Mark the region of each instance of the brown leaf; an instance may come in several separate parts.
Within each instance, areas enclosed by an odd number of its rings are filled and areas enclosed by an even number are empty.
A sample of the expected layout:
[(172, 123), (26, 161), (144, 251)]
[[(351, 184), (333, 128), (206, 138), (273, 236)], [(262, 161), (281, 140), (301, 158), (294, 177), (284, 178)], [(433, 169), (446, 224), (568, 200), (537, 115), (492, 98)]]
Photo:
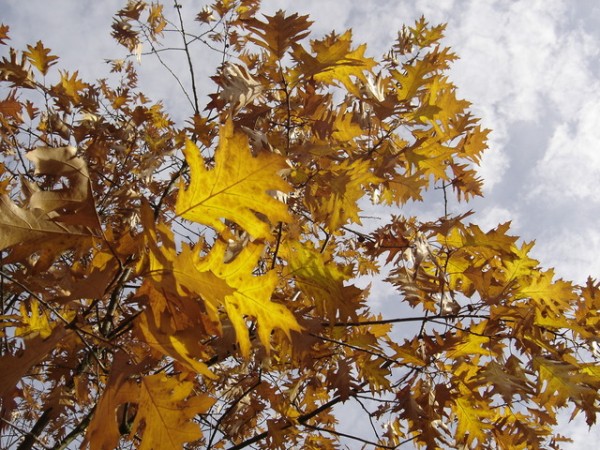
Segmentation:
[(0, 356), (0, 397), (14, 388), (20, 380), (28, 374), (31, 368), (38, 364), (46, 358), (49, 353), (53, 351), (59, 342), (67, 336), (68, 332), (63, 326), (59, 325), (54, 328), (49, 336), (45, 339), (38, 337), (28, 340), (25, 348), (16, 355), (6, 354)]

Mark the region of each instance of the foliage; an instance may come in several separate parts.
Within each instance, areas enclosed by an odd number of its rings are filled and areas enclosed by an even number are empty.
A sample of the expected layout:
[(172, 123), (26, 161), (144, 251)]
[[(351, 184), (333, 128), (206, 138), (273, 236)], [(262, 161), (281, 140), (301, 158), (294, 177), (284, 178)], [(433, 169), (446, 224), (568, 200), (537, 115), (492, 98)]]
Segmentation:
[[(596, 362), (600, 304), (599, 284), (591, 279), (582, 287), (557, 279), (529, 256), (532, 244), (519, 242), (506, 223), (487, 231), (467, 221), (471, 213), (453, 215), (447, 211), (450, 191), (462, 202), (482, 194), (476, 167), (486, 147), (486, 134), (444, 73), (456, 56), (441, 43), (445, 26), (431, 26), (423, 19), (401, 30), (390, 52), (379, 60), (369, 57), (366, 46), (353, 44), (351, 31), (311, 37), (309, 17), (280, 11), (272, 16), (260, 16), (258, 0), (218, 0), (198, 13), (194, 31), (185, 29), (181, 4), (167, 14), (163, 5), (132, 1), (116, 14), (112, 34), (129, 56), (111, 62), (112, 76), (95, 82), (82, 81), (77, 71), (56, 70), (59, 60), (41, 41), (23, 51), (10, 48), (10, 27), (1, 25), (0, 176), (1, 336), (0, 379), (2, 445), (17, 448), (182, 448), (336, 448), (341, 440), (379, 448), (557, 448), (562, 439), (552, 431), (560, 408), (584, 414), (590, 427), (597, 420), (600, 371)], [(188, 118), (180, 124), (139, 89), (134, 58), (162, 56), (161, 41), (179, 37), (189, 64), (190, 88), (182, 91), (191, 104)], [(191, 45), (205, 45), (223, 56), (205, 109), (201, 109)], [(445, 209), (434, 222), (401, 215), (405, 204), (420, 200), (431, 187), (444, 195)], [(364, 280), (390, 284), (398, 291), (380, 313), (374, 307)], [(370, 425), (351, 433), (340, 427), (341, 405), (357, 407)], [(397, 213), (375, 228), (361, 225), (361, 209), (390, 205)], [(173, 86), (187, 84), (177, 74)]]

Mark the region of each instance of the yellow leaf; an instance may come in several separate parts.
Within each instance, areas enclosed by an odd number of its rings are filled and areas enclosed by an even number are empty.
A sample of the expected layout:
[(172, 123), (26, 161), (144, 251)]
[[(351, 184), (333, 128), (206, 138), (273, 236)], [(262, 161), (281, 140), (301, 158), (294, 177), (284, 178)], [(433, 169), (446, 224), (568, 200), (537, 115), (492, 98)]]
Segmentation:
[(251, 316), (257, 319), (259, 339), (269, 353), (271, 333), (275, 328), (281, 329), (289, 338), (292, 330), (301, 331), (301, 327), (297, 322), (294, 316), (284, 305), (271, 301), (271, 297), (278, 282), (278, 277), (275, 271), (270, 271), (263, 275), (257, 276), (251, 275), (264, 249), (263, 245), (249, 242), (234, 259), (226, 264), (224, 262), (226, 247), (225, 243), (219, 240), (205, 259), (197, 262), (198, 270), (210, 270), (221, 278), (226, 280), (229, 285), (235, 289), (234, 293), (225, 297), (225, 309), (235, 329), (241, 353), (245, 357), (249, 356), (251, 344), (245, 316)]
[(7, 43), (3, 41), (10, 39), (9, 38), (8, 34), (9, 28), (10, 27), (2, 23), (1, 25), (0, 23), (0, 45), (4, 45)]
[(79, 102), (80, 98), (79, 93), (88, 86), (88, 85), (78, 78), (78, 71), (75, 71), (71, 76), (66, 71), (63, 73), (61, 73), (61, 79), (60, 84), (65, 94), (69, 97), (75, 102)]
[(87, 163), (83, 158), (77, 156), (77, 149), (70, 146), (64, 147), (39, 147), (27, 153), (26, 157), (35, 164), (35, 175), (48, 175), (68, 178), (68, 187), (47, 191), (36, 188), (29, 198), (29, 208), (38, 209), (48, 212), (60, 211), (60, 215), (52, 220), (75, 225), (80, 225), (95, 228), (100, 228), (99, 221), (95, 208)]
[[(160, 222), (155, 225), (152, 209), (144, 202), (141, 208), (141, 219), (146, 231), (146, 244), (149, 248), (146, 272), (164, 291), (181, 299), (187, 297), (190, 293), (201, 297), (204, 302), (209, 317), (215, 322), (219, 320), (217, 310), (223, 303), (225, 297), (234, 291), (224, 279), (220, 278), (208, 269), (199, 270), (193, 263), (196, 256), (190, 245), (182, 245), (181, 252), (177, 253), (174, 232), (165, 224)], [(162, 242), (162, 246), (158, 246), (158, 242)], [(163, 310), (157, 310), (158, 314)]]
[(591, 388), (583, 383), (584, 379), (576, 367), (568, 363), (561, 361), (555, 361), (539, 356), (533, 357), (533, 367), (538, 371), (540, 383), (539, 388), (540, 404), (549, 405), (553, 405), (559, 407), (565, 406), (569, 400), (577, 403), (586, 398), (593, 398), (596, 394), (596, 390)]
[(258, 38), (253, 35), (249, 35), (248, 39), (252, 42), (272, 52), (273, 56), (278, 59), (282, 58), (287, 50), (291, 45), (300, 41), (310, 33), (307, 30), (312, 22), (308, 20), (308, 16), (299, 16), (298, 13), (286, 16), (284, 11), (280, 10), (273, 16), (264, 15), (266, 22), (263, 22), (253, 17), (247, 20), (245, 26), (256, 34)]
[(362, 45), (355, 49), (351, 50), (352, 38), (351, 30), (341, 35), (330, 34), (321, 40), (312, 41), (311, 46), (315, 56), (310, 55), (301, 45), (294, 45), (293, 58), (299, 62), (299, 69), (296, 78), (302, 77), (313, 78), (317, 81), (332, 84), (337, 81), (341, 82), (350, 92), (360, 95), (352, 76), (366, 82), (365, 72), (371, 70), (376, 64), (374, 60), (363, 56), (367, 45)]
[(493, 414), (489, 409), (488, 405), (481, 405), (474, 403), (465, 395), (461, 395), (454, 400), (454, 411), (458, 421), (456, 429), (456, 434), (457, 440), (465, 439), (470, 449), (473, 441), (477, 439), (480, 448), (486, 440), (492, 425), (483, 421), (490, 418)]
[[(89, 230), (73, 226), (64, 225), (50, 219), (47, 214), (40, 210), (29, 210), (18, 207), (7, 195), (0, 195), (0, 250), (22, 243), (35, 244), (42, 242), (46, 245), (51, 241), (61, 246), (68, 247), (73, 245), (80, 239), (85, 239), (93, 237)], [(30, 253), (39, 249), (39, 244), (36, 249), (31, 248)]]
[(277, 191), (286, 192), (290, 190), (289, 185), (283, 181), (277, 172), (287, 167), (284, 159), (278, 155), (262, 153), (256, 157), (252, 157), (246, 135), (234, 131), (232, 122), (228, 121), (221, 129), (219, 145), (215, 153), (215, 169), (209, 170), (205, 167), (198, 148), (190, 141), (186, 142), (185, 155), (190, 167), (190, 184), (186, 190), (182, 181), (176, 205), (176, 213), (189, 220), (208, 225), (221, 233), (225, 228), (224, 219), (237, 223), (253, 237), (267, 239), (272, 235), (271, 225), (280, 222), (290, 222), (291, 218), (286, 206), (268, 193)]
[(152, 312), (146, 311), (138, 317), (136, 322), (137, 326), (141, 333), (144, 341), (154, 349), (166, 356), (173, 358), (178, 361), (189, 370), (213, 379), (217, 377), (209, 370), (207, 365), (198, 359), (206, 355), (199, 341), (199, 334), (197, 330), (190, 328), (179, 330), (174, 329), (169, 322), (168, 318), (157, 324)]
[(55, 148), (41, 147), (33, 150), (25, 155), (35, 164), (35, 174), (68, 178), (69, 185), (61, 189), (43, 190), (33, 183), (27, 183), (27, 189), (30, 193), (26, 208), (19, 207), (6, 195), (0, 195), (0, 250), (20, 243), (45, 241), (63, 242), (67, 248), (79, 239), (93, 237), (89, 228), (100, 228), (91, 191), (88, 170), (84, 160), (76, 156), (76, 149), (72, 147), (61, 147)]
[(289, 275), (295, 278), (298, 285), (303, 293), (313, 299), (317, 314), (328, 318), (332, 323), (338, 320), (357, 320), (356, 311), (359, 309), (363, 291), (353, 285), (344, 286), (344, 282), (348, 277), (334, 261), (328, 260), (327, 256), (317, 250), (310, 243), (290, 242), (281, 251), (282, 255), (289, 261)]
[(462, 340), (447, 352), (448, 357), (456, 359), (463, 356), (474, 355), (490, 355), (491, 351), (484, 346), (489, 343), (489, 337), (483, 335), (486, 326), (486, 322), (482, 321), (471, 327), (462, 334)]
[(572, 302), (576, 300), (577, 296), (571, 283), (561, 280), (553, 281), (554, 275), (554, 270), (549, 270), (544, 272), (534, 272), (519, 279), (515, 294), (515, 299), (529, 299), (544, 310), (549, 310), (554, 316), (559, 316), (564, 314), (565, 309), (569, 308)]
[(204, 394), (198, 394), (188, 399), (193, 389), (193, 382), (181, 381), (163, 374), (144, 377), (139, 385), (132, 385), (132, 400), (136, 400), (138, 404), (138, 411), (132, 427), (132, 435), (141, 428), (142, 423), (145, 424), (140, 450), (148, 450), (165, 448), (183, 448), (183, 444), (199, 439), (202, 435), (199, 425), (191, 421), (200, 413), (205, 413), (216, 401)]
[(192, 421), (199, 414), (206, 413), (216, 401), (204, 394), (193, 394), (194, 383), (161, 373), (142, 377), (139, 383), (124, 381), (118, 376), (111, 380), (98, 404), (97, 409), (86, 433), (86, 438), (91, 450), (111, 450), (117, 447), (119, 436), (119, 425), (122, 421), (117, 421), (118, 406), (128, 403), (138, 405), (131, 427), (130, 440), (135, 436), (142, 437), (137, 447), (141, 450), (164, 449), (176, 449), (183, 448), (185, 443), (194, 441), (202, 437), (200, 427)]
[(51, 335), (53, 327), (51, 326), (46, 314), (40, 313), (39, 302), (33, 298), (29, 304), (30, 310), (30, 314), (28, 313), (26, 304), (22, 302), (20, 307), (21, 317), (21, 326), (18, 327), (15, 334), (18, 336), (22, 336), (28, 338), (32, 338), (39, 335), (43, 339), (45, 339)]
[(311, 191), (306, 200), (316, 219), (324, 222), (331, 233), (350, 222), (360, 223), (358, 201), (369, 192), (365, 189), (371, 183), (382, 181), (370, 172), (368, 161), (357, 160), (351, 163), (344, 161), (328, 170), (321, 171), (319, 175), (323, 182), (311, 185)]
[(36, 67), (43, 75), (47, 74), (49, 68), (56, 63), (59, 58), (56, 56), (50, 54), (50, 49), (44, 47), (43, 43), (40, 41), (38, 41), (35, 47), (28, 45), (27, 48), (28, 50), (23, 53), (35, 68)]

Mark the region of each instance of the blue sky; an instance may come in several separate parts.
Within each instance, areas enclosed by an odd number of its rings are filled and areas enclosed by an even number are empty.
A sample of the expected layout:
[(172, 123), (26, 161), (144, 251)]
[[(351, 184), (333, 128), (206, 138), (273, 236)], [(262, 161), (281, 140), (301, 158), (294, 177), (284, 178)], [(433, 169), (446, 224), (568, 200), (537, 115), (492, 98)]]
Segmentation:
[[(600, 228), (597, 223), (600, 213), (600, 5), (596, 0), (359, 0), (305, 0), (300, 2), (264, 0), (265, 12), (275, 12), (278, 8), (310, 15), (317, 35), (353, 27), (355, 42), (368, 42), (370, 56), (379, 56), (387, 51), (403, 23), (410, 24), (422, 14), (432, 23), (447, 22), (446, 42), (461, 58), (452, 68), (451, 77), (459, 89), (459, 94), (473, 103), (472, 109), (492, 131), (489, 150), (482, 163), (481, 173), (485, 179), (485, 197), (468, 206), (477, 210), (476, 221), (485, 229), (511, 219), (514, 232), (527, 241), (536, 239), (535, 255), (545, 267), (555, 267), (557, 276), (583, 283), (588, 275), (600, 278)], [(106, 76), (109, 67), (102, 60), (123, 54), (109, 37), (112, 15), (124, 2), (114, 0), (92, 1), (0, 0), (1, 21), (11, 26), (12, 45), (18, 47), (41, 40), (61, 57), (61, 68), (78, 71), (85, 80)], [(174, 111), (188, 106), (174, 103), (168, 74), (150, 57), (143, 56), (140, 68), (144, 89), (156, 98), (164, 97), (168, 107)], [(569, 449), (596, 449), (600, 434), (597, 428), (588, 433), (582, 420), (564, 425), (564, 432), (577, 440)], [(410, 209), (423, 215), (441, 215), (440, 199), (432, 195), (427, 204), (414, 206)], [(181, 1), (191, 18), (201, 9), (202, 1)], [(176, 71), (185, 72), (183, 59), (174, 58), (170, 63)], [(198, 64), (201, 78), (210, 73), (212, 64)], [(199, 46), (198, 61), (207, 57)], [(456, 212), (464, 206), (452, 205)]]

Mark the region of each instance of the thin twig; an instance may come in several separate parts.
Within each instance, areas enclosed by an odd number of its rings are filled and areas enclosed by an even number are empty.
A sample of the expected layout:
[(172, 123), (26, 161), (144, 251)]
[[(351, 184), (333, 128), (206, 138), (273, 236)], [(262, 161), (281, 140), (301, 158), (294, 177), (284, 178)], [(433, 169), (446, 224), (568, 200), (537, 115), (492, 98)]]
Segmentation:
[(181, 11), (182, 5), (177, 2), (177, 0), (174, 0), (174, 5), (179, 19), (182, 38), (183, 38), (184, 50), (186, 54), (191, 80), (192, 88), (192, 92), (194, 99), (194, 113), (198, 115), (200, 114), (198, 98), (194, 70), (190, 52), (189, 51), (188, 42), (185, 36), (186, 36), (184, 24), (182, 17)]

